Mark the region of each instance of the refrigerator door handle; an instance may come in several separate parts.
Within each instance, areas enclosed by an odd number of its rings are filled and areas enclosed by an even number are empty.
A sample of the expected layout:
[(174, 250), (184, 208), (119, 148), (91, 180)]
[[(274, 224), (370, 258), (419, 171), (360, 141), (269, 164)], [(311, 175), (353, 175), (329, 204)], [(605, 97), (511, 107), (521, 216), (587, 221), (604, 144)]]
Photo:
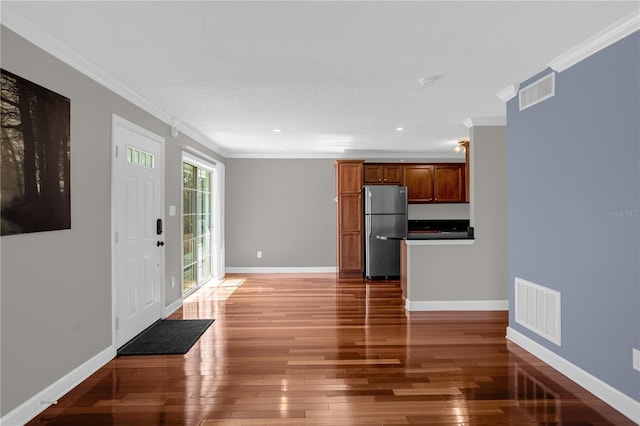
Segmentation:
[(372, 194), (370, 189), (365, 187), (366, 191), (365, 195), (366, 199), (365, 201), (366, 205), (366, 221), (367, 223), (365, 225), (367, 229), (367, 238), (370, 238), (372, 233), (371, 224), (372, 224), (371, 219)]

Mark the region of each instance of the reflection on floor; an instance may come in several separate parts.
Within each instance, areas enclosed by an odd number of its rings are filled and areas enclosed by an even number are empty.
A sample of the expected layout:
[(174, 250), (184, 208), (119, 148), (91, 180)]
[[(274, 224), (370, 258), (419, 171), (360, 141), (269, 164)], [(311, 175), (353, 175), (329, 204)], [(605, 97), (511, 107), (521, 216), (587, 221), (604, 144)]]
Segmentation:
[(536, 358), (506, 340), (507, 312), (431, 312), (409, 313), (404, 310), (398, 281), (337, 280), (333, 274), (265, 275), (232, 275), (219, 284), (202, 287), (170, 318), (213, 318), (217, 319), (188, 354), (181, 356), (149, 356), (116, 358), (38, 417), (30, 424), (101, 425), (388, 425), (411, 424), (436, 425), (538, 425), (542, 424), (631, 425), (629, 420)]

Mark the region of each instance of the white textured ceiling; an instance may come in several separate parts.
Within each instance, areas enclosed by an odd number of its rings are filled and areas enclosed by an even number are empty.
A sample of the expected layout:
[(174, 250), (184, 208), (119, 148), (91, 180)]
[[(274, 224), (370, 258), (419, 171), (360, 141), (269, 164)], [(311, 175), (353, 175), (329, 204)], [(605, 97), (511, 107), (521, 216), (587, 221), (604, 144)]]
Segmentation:
[[(373, 2), (245, 2), (179, 1), (105, 2), (87, 1), (5, 2), (1, 4), (63, 44), (165, 112), (213, 141), (224, 156), (262, 155), (271, 156), (355, 155), (360, 157), (397, 154), (450, 155), (456, 140), (469, 135), (462, 121), (470, 117), (504, 117), (505, 106), (495, 93), (544, 69), (551, 60), (638, 8), (638, 1), (616, 2), (516, 2), (473, 1)], [(420, 78), (439, 77), (433, 85), (420, 85)]]

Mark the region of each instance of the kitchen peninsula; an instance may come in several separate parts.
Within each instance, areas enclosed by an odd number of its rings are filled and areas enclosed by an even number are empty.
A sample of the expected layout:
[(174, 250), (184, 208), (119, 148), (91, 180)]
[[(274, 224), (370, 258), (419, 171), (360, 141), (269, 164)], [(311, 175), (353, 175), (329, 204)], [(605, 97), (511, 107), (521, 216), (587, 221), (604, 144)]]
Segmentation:
[(403, 267), (401, 282), (406, 311), (477, 310), (508, 310), (507, 236), (506, 127), (496, 125), (484, 125), (474, 126), (470, 123), (471, 148), (470, 163), (470, 224), (473, 228), (473, 239), (458, 239), (406, 240), (401, 243), (401, 256)]
[[(439, 307), (444, 307), (443, 300), (450, 298), (448, 294), (450, 287), (443, 286), (443, 281), (433, 266), (437, 265), (438, 258), (442, 255), (446, 259), (465, 255), (461, 248), (472, 245), (476, 241), (472, 238), (459, 238), (457, 239), (408, 239), (401, 242), (401, 285), (403, 301), (407, 310), (435, 310)], [(456, 271), (451, 270), (445, 282), (452, 278)], [(464, 268), (464, 265), (459, 265), (459, 268)], [(455, 246), (455, 250), (450, 249)]]
[[(407, 238), (401, 242), (401, 250), (400, 254), (401, 262), (401, 286), (403, 300), (407, 309), (412, 311), (411, 300), (416, 300), (422, 292), (432, 297), (438, 297), (439, 282), (431, 279), (422, 280), (422, 278), (429, 275), (429, 271), (424, 271), (420, 268), (424, 263), (424, 259), (420, 258), (413, 262), (414, 252), (419, 251), (418, 246), (432, 246), (441, 249), (447, 246), (473, 245), (474, 241), (474, 228), (470, 227), (468, 220), (409, 220), (409, 232)], [(429, 285), (433, 285), (437, 288), (430, 289)]]

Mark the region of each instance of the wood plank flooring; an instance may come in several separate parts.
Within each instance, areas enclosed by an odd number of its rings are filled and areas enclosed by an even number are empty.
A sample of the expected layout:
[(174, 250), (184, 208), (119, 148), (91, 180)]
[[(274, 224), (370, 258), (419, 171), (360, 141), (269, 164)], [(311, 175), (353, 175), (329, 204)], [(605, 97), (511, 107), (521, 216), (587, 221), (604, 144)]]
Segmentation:
[(433, 312), (409, 313), (404, 310), (398, 281), (337, 280), (334, 274), (268, 275), (230, 275), (219, 285), (199, 289), (172, 318), (212, 318), (216, 320), (187, 355), (117, 357), (28, 424), (33, 425), (398, 425), (407, 424), (444, 425), (630, 425), (634, 423), (530, 354), (506, 341), (507, 312)]

